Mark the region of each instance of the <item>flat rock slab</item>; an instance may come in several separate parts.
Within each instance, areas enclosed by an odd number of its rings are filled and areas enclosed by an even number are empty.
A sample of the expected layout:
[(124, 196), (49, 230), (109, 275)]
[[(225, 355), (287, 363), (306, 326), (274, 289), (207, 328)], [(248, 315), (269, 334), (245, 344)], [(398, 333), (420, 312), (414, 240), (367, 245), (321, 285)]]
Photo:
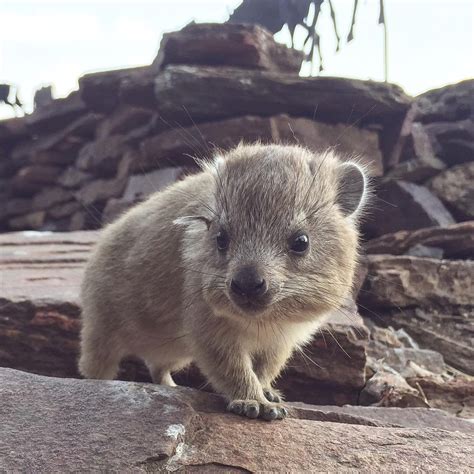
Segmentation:
[(151, 67), (158, 72), (160, 68), (168, 64), (221, 65), (298, 73), (303, 59), (303, 53), (276, 42), (270, 32), (257, 25), (203, 23), (198, 24), (194, 23), (188, 25), (181, 30), (163, 35), (158, 55)]
[(451, 416), (443, 410), (435, 409), (415, 408), (381, 407), (353, 406), (349, 405), (341, 406), (318, 406), (316, 407), (298, 403), (291, 404), (301, 409), (305, 408), (313, 411), (318, 410), (326, 413), (331, 413), (346, 414), (352, 416), (356, 419), (360, 417), (366, 420), (370, 420), (381, 425), (389, 425), (389, 424), (413, 428), (436, 428), (451, 431), (458, 431), (474, 435), (474, 423), (458, 418)]
[(441, 227), (433, 227), (421, 229), (414, 231), (400, 231), (395, 233), (387, 234), (375, 239), (369, 241), (364, 244), (365, 251), (369, 254), (390, 254), (399, 255), (404, 254), (417, 245), (421, 245), (441, 249), (445, 258), (474, 258), (474, 221), (470, 221)]
[(182, 388), (176, 389), (148, 384), (47, 378), (0, 368), (0, 413), (2, 420), (2, 434), (0, 438), (0, 466), (7, 471), (52, 472), (82, 472), (94, 470), (148, 472), (187, 471), (251, 472), (255, 471), (296, 472), (367, 470), (393, 470), (422, 471), (434, 466), (441, 471), (455, 469), (466, 472), (474, 468), (474, 437), (466, 432), (420, 426), (416, 428), (395, 427), (389, 422), (367, 422), (366, 416), (346, 414), (346, 418), (331, 410), (319, 411), (320, 420), (315, 420), (310, 409), (293, 408), (293, 418), (271, 423), (255, 420), (247, 420), (223, 412), (223, 403), (217, 397)]
[[(86, 74), (79, 79), (80, 96), (82, 100), (87, 106), (90, 109), (97, 112), (110, 112), (117, 106), (122, 98), (121, 89), (125, 84), (135, 84), (142, 88), (142, 78), (152, 76), (149, 65), (144, 67), (139, 67), (108, 71)], [(143, 89), (141, 94), (146, 94), (146, 84)], [(149, 106), (153, 106), (153, 102), (149, 101)]]
[(269, 71), (245, 70), (227, 67), (185, 66), (169, 65), (157, 77), (155, 83), (155, 93), (160, 113), (167, 119), (177, 120), (183, 125), (191, 122), (191, 118), (196, 121), (214, 120), (232, 116), (252, 114), (259, 115), (274, 115), (282, 113), (298, 116), (313, 118), (323, 121), (340, 122), (361, 125), (374, 122), (378, 123), (403, 118), (412, 100), (397, 86), (387, 84), (351, 79), (318, 77), (304, 78), (296, 75)]
[(16, 304), (24, 302), (33, 301), (37, 304), (44, 302), (58, 304), (69, 303), (77, 306), (79, 298), (79, 285), (83, 273), (83, 269), (91, 248), (96, 241), (99, 234), (94, 231), (81, 231), (73, 233), (61, 233), (26, 231), (25, 232), (0, 234), (0, 245), (2, 250), (0, 254), (0, 267), (2, 274), (2, 282), (0, 298), (4, 303)]

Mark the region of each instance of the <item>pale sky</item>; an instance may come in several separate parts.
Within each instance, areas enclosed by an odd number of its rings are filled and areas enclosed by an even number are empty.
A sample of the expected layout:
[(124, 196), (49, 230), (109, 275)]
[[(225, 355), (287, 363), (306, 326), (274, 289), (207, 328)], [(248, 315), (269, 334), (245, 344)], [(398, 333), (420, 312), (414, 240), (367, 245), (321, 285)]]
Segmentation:
[[(0, 0), (0, 81), (14, 84), (19, 87), (21, 100), (30, 108), (35, 88), (53, 83), (55, 97), (62, 97), (78, 87), (77, 79), (87, 72), (150, 64), (154, 59), (163, 33), (179, 29), (191, 21), (202, 22), (223, 22), (235, 7), (240, 4), (239, 0), (51, 0)], [(386, 15), (388, 24), (389, 80), (402, 86), (408, 94), (416, 95), (427, 90), (474, 77), (474, 0), (386, 0)], [(325, 60), (324, 75), (383, 80), (383, 29), (377, 25), (378, 0), (360, 0), (354, 41), (347, 45), (343, 43), (341, 51), (335, 55), (332, 27), (327, 7), (323, 12), (319, 25)], [(333, 0), (338, 17), (341, 37), (348, 35), (353, 0)], [(0, 119), (13, 115), (8, 107), (0, 105)], [(283, 31), (276, 37), (284, 42), (289, 38)]]

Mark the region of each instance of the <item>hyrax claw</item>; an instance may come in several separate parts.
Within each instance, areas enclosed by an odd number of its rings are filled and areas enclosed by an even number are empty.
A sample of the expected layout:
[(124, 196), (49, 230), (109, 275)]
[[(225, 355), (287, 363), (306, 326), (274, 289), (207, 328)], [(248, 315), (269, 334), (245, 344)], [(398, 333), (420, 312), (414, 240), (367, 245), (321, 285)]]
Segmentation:
[(260, 403), (255, 400), (234, 400), (228, 404), (227, 410), (235, 414), (253, 419), (260, 418), (269, 421), (277, 420), (285, 418), (288, 412), (287, 412), (286, 408), (280, 405), (271, 403)]

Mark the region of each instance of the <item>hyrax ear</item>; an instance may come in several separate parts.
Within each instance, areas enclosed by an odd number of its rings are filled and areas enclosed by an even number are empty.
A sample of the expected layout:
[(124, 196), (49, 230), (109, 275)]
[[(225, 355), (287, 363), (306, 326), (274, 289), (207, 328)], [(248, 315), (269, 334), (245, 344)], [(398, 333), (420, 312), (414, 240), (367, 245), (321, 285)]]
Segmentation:
[(363, 169), (357, 164), (353, 162), (347, 162), (341, 164), (338, 168), (338, 187), (337, 202), (344, 216), (350, 216), (363, 207), (367, 190), (367, 178)]

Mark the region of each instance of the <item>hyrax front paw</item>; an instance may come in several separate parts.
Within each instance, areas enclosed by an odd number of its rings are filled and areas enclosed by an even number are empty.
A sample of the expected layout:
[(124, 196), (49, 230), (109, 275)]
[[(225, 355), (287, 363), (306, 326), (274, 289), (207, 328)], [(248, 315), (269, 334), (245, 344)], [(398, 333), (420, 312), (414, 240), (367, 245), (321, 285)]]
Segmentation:
[(288, 412), (287, 412), (286, 408), (280, 405), (272, 403), (260, 403), (255, 400), (234, 400), (228, 404), (227, 410), (233, 413), (250, 418), (257, 418), (259, 417), (265, 420), (270, 421), (278, 419), (282, 419), (286, 417)]
[(271, 388), (267, 389), (264, 389), (264, 395), (266, 399), (270, 402), (279, 403), (283, 401), (283, 397), (278, 390)]

